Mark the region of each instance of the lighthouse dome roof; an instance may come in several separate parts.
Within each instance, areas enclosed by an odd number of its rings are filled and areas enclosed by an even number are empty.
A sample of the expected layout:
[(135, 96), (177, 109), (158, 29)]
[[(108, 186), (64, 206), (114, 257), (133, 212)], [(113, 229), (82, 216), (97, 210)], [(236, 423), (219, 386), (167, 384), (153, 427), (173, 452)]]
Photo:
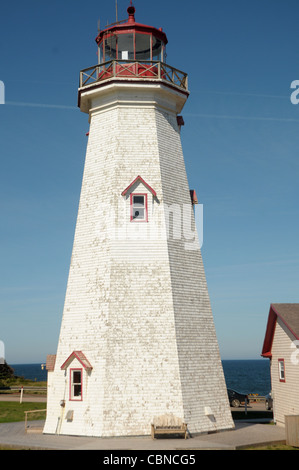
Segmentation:
[(166, 45), (168, 41), (166, 34), (163, 32), (162, 28), (155, 28), (155, 27), (135, 22), (135, 7), (131, 4), (127, 10), (129, 16), (127, 20), (119, 21), (115, 23), (110, 24), (104, 29), (100, 31), (96, 38), (96, 41), (98, 45), (102, 42), (104, 37), (108, 35), (115, 34), (124, 34), (130, 31), (134, 31), (141, 34), (151, 34), (155, 37), (161, 41)]

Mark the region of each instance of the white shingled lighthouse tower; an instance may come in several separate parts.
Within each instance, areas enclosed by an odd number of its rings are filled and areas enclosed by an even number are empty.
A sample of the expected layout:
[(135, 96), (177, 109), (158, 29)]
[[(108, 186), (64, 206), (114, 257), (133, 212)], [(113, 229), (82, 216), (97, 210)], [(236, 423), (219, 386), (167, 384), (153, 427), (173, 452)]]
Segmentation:
[(150, 435), (153, 422), (185, 422), (191, 434), (231, 429), (233, 425), (211, 309), (195, 222), (196, 194), (188, 186), (180, 135), (182, 120), (180, 114), (189, 94), (186, 74), (165, 63), (167, 38), (163, 30), (135, 22), (135, 8), (131, 4), (128, 9), (128, 19), (106, 27), (96, 38), (99, 54), (99, 64), (81, 71), (78, 104), (81, 110), (88, 114), (90, 125), (81, 194), (57, 354), (47, 357), (48, 381), (47, 417), (43, 433), (105, 437)]

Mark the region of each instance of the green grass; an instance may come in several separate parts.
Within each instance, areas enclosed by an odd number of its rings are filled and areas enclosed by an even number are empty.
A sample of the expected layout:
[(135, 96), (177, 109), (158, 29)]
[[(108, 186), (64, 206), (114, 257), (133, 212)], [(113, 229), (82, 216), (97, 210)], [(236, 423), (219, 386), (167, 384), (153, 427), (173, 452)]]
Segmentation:
[(0, 380), (0, 387), (11, 386), (19, 386), (23, 385), (36, 386), (47, 386), (47, 381), (41, 381), (39, 382), (34, 380), (26, 379), (23, 377), (14, 377), (12, 378), (8, 378)]
[[(25, 420), (25, 411), (36, 410), (42, 410), (46, 408), (46, 403), (28, 402), (24, 402), (20, 404), (19, 402), (14, 402), (4, 401), (0, 403), (0, 423), (16, 422)], [(26, 416), (28, 416), (28, 421), (37, 420), (41, 420), (45, 419), (45, 411), (42, 411), (38, 413), (30, 413)]]
[[(9, 394), (18, 392), (22, 387), (28, 387), (33, 388), (30, 390), (24, 390), (23, 393), (26, 394), (46, 395), (47, 382), (45, 381), (38, 382), (22, 378), (24, 377), (16, 377), (7, 379), (4, 380), (0, 380), (0, 394)], [(11, 390), (10, 387), (18, 387), (18, 390)], [(45, 390), (40, 390), (40, 388), (45, 388)]]
[(273, 444), (271, 445), (260, 446), (256, 446), (248, 447), (244, 448), (244, 450), (299, 450), (299, 449), (285, 444)]

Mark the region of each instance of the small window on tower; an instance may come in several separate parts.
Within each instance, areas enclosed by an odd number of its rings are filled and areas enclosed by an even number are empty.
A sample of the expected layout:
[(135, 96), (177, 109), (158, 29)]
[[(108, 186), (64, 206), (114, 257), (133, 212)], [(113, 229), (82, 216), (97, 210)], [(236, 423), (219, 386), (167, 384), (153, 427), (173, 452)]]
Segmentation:
[(142, 222), (147, 222), (148, 220), (147, 205), (147, 195), (145, 194), (131, 194), (131, 221)]
[(82, 400), (82, 369), (71, 369), (70, 372), (70, 400)]

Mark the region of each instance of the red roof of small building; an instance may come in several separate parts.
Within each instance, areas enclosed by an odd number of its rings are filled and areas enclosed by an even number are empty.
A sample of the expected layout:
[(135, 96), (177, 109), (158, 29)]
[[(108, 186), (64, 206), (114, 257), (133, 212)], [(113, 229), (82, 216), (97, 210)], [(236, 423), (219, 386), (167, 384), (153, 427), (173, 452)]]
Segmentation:
[(293, 335), (297, 339), (299, 340), (299, 304), (291, 304), (288, 303), (284, 304), (271, 304), (268, 319), (262, 352), (263, 357), (272, 357), (272, 346), (277, 319), (278, 317)]
[(53, 371), (55, 366), (56, 359), (56, 355), (47, 355), (46, 362), (46, 370), (51, 371)]

